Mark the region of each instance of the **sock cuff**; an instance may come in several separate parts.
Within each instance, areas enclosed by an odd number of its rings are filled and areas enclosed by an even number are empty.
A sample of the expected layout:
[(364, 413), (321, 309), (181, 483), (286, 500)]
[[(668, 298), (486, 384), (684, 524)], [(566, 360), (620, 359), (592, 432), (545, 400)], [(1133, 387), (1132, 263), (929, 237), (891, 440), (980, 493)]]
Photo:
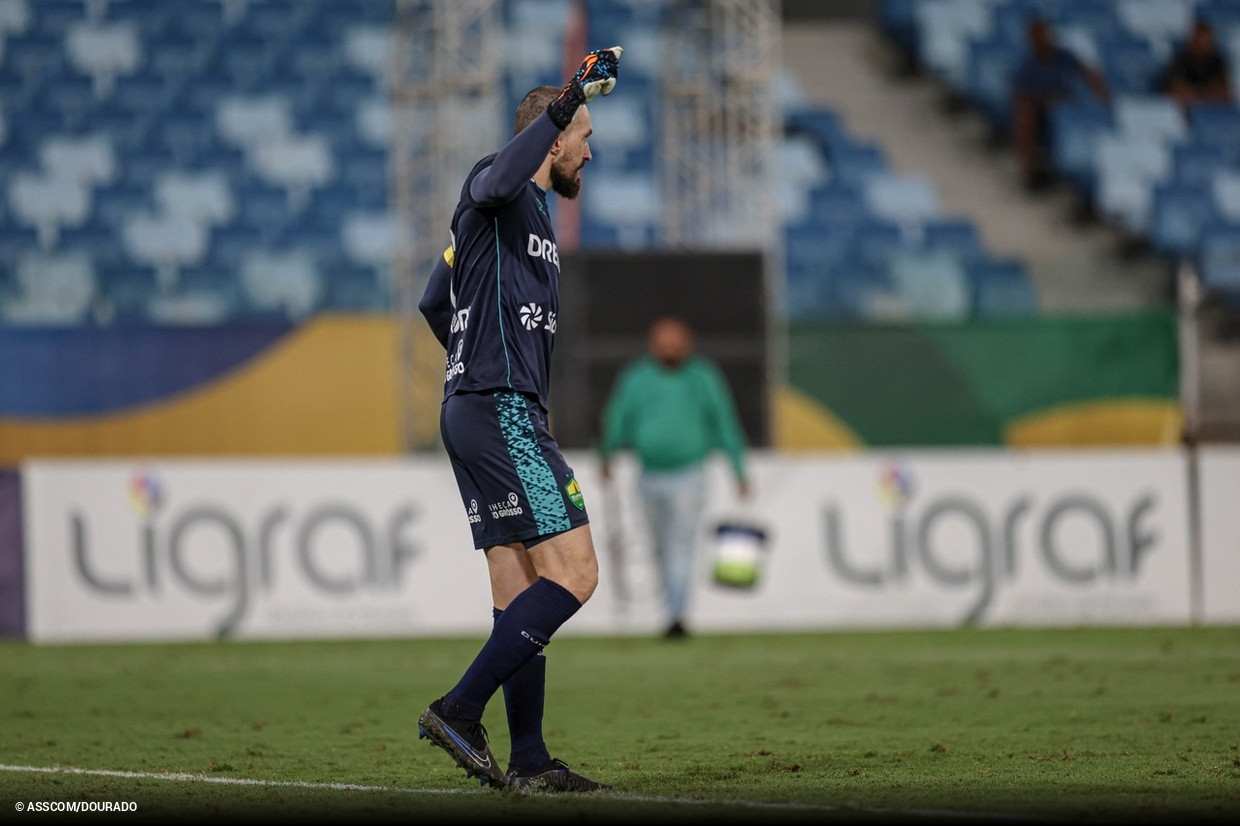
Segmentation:
[(565, 608), (571, 607), (573, 611), (579, 609), (582, 604), (571, 591), (558, 583), (545, 577), (540, 577), (531, 587), (543, 585), (541, 586), (549, 590), (549, 594), (555, 594), (555, 599), (562, 602)]

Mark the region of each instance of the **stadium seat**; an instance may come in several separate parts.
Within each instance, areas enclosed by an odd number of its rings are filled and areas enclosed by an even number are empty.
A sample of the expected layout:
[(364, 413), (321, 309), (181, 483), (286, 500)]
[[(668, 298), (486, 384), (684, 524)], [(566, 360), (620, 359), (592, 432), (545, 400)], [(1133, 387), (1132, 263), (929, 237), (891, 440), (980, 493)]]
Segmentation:
[(965, 267), (958, 257), (950, 253), (901, 250), (893, 256), (888, 271), (906, 310), (909, 318), (921, 320), (958, 321), (970, 317), (972, 302)]
[(1195, 256), (1207, 230), (1221, 221), (1209, 184), (1198, 182), (1169, 181), (1155, 186), (1152, 195), (1149, 234), (1150, 242), (1154, 249), (1178, 260)]
[(206, 258), (209, 241), (209, 226), (182, 214), (150, 213), (131, 216), (121, 229), (127, 255), (136, 262), (154, 267), (159, 275), (161, 286), (169, 290), (177, 285), (180, 268), (202, 263)]
[(822, 317), (862, 321), (894, 321), (905, 320), (910, 314), (898, 287), (885, 267), (845, 260), (829, 271)]
[(351, 262), (371, 266), (387, 266), (394, 256), (398, 234), (402, 229), (396, 225), (395, 217), (384, 211), (354, 213), (347, 218), (342, 229), (342, 238), (345, 252)]
[(17, 294), (0, 305), (0, 317), (7, 323), (17, 325), (74, 325), (84, 322), (96, 296), (96, 275), (89, 256), (81, 253), (61, 253), (53, 254), (31, 253), (23, 256), (16, 264), (14, 278)]
[(30, 4), (31, 0), (9, 0), (7, 2), (0, 4), (0, 38), (6, 37), (11, 34), (18, 35), (28, 32), (32, 24), (33, 15)]
[(154, 194), (156, 204), (165, 215), (180, 214), (200, 224), (221, 225), (230, 222), (238, 210), (227, 177), (217, 172), (192, 173), (169, 171), (159, 176), (155, 181)]
[(791, 107), (786, 113), (784, 119), (786, 133), (792, 136), (805, 135), (816, 141), (822, 151), (829, 156), (832, 149), (843, 144), (853, 142), (837, 110), (819, 106), (801, 106)]
[(74, 179), (34, 172), (19, 172), (14, 175), (8, 187), (9, 210), (19, 224), (34, 228), (38, 233), (41, 248), (50, 251), (56, 246), (61, 228), (65, 226), (76, 226), (85, 222), (90, 213), (91, 199), (89, 184)]
[(1149, 41), (1164, 59), (1169, 57), (1172, 45), (1191, 28), (1194, 4), (1185, 0), (1116, 0), (1115, 12), (1120, 22), (1128, 32)]
[(65, 48), (70, 64), (93, 79), (95, 96), (102, 98), (110, 96), (118, 76), (136, 71), (145, 57), (135, 29), (129, 25), (87, 22), (80, 22), (70, 26), (65, 36)]
[(967, 48), (965, 83), (962, 90), (967, 100), (984, 114), (997, 133), (1007, 135), (1010, 131), (1011, 105), (1011, 78), (1024, 53), (1022, 46), (1011, 42), (1000, 34), (997, 27), (992, 38), (971, 41)]
[(845, 185), (863, 187), (872, 175), (890, 172), (885, 151), (878, 142), (850, 140), (830, 147), (827, 156), (832, 181)]
[(958, 217), (931, 217), (923, 222), (921, 229), (921, 247), (929, 251), (936, 252), (940, 251), (954, 254), (966, 261), (986, 255), (985, 250), (976, 225), (970, 219)]
[(1147, 232), (1152, 188), (1155, 184), (1166, 180), (1170, 173), (1170, 152), (1168, 146), (1158, 139), (1134, 137), (1120, 134), (1100, 136), (1095, 147), (1095, 163), (1097, 174), (1095, 200), (1103, 215), (1134, 236), (1142, 236)]
[(988, 35), (991, 26), (990, 3), (985, 0), (924, 0), (913, 7), (921, 62), (954, 88), (960, 88), (965, 84), (968, 68), (968, 45), (970, 41)]
[(259, 250), (242, 257), (239, 273), (244, 304), (247, 311), (282, 314), (291, 320), (301, 320), (318, 308), (323, 298), (322, 278), (313, 259), (304, 251), (273, 253)]
[(1158, 92), (1165, 61), (1149, 41), (1128, 34), (1121, 30), (1108, 37), (1098, 37), (1099, 66), (1107, 80), (1112, 95), (1146, 95)]
[(327, 274), (323, 302), (325, 308), (338, 311), (369, 312), (383, 312), (391, 307), (390, 287), (375, 268), (344, 264), (343, 262), (335, 262), (325, 266)]
[(599, 171), (594, 174), (590, 187), (583, 192), (584, 207), (601, 220), (613, 223), (619, 226), (644, 224), (661, 214), (661, 199), (657, 183), (651, 176)]
[(1049, 126), (1051, 137), (1051, 156), (1054, 167), (1058, 173), (1082, 192), (1092, 192), (1095, 184), (1095, 147), (1098, 137), (1115, 131), (1110, 110), (1098, 101), (1090, 99), (1065, 101), (1054, 107), (1049, 114)]
[(1225, 167), (1217, 169), (1210, 183), (1213, 200), (1222, 219), (1231, 224), (1240, 225), (1240, 170)]
[(894, 255), (905, 246), (905, 236), (903, 228), (894, 221), (873, 217), (866, 217), (857, 223), (850, 233), (834, 233), (841, 235), (848, 244), (848, 253), (853, 262), (872, 267), (885, 267)]
[(919, 226), (925, 221), (939, 216), (941, 209), (937, 192), (932, 181), (925, 176), (887, 172), (873, 174), (863, 184), (863, 194), (868, 208), (875, 216), (893, 221), (902, 227)]
[(1240, 303), (1240, 226), (1232, 226), (1215, 227), (1206, 232), (1202, 240), (1199, 262), (1200, 277), (1203, 288), (1208, 292), (1232, 304)]
[(1196, 16), (1211, 23), (1216, 32), (1222, 32), (1233, 31), (1240, 26), (1240, 5), (1232, 0), (1197, 0), (1195, 7)]
[(1171, 147), (1171, 178), (1174, 182), (1186, 184), (1209, 184), (1214, 178), (1216, 172), (1229, 164), (1227, 154), (1221, 146), (1196, 140), (1191, 137), (1189, 141)]
[(1188, 125), (1177, 103), (1167, 96), (1154, 94), (1123, 94), (1113, 97), (1111, 102), (1116, 129), (1122, 134), (1144, 139), (1154, 139), (1168, 144), (1180, 142), (1186, 139), (1189, 133)]
[(1032, 317), (1038, 313), (1038, 301), (1036, 291), (1028, 276), (1024, 265), (1019, 260), (1011, 259), (980, 258), (966, 262), (965, 269), (969, 288), (972, 316), (979, 319), (1017, 317)]
[(108, 320), (113, 324), (151, 323), (149, 300), (159, 289), (154, 267), (141, 265), (128, 260), (113, 260), (101, 263), (98, 269), (98, 293), (101, 304)]
[(841, 184), (835, 181), (831, 181), (824, 185), (812, 187), (809, 192), (809, 204), (806, 218), (808, 222), (829, 227), (854, 224), (863, 219), (867, 208), (863, 195), (858, 187)]

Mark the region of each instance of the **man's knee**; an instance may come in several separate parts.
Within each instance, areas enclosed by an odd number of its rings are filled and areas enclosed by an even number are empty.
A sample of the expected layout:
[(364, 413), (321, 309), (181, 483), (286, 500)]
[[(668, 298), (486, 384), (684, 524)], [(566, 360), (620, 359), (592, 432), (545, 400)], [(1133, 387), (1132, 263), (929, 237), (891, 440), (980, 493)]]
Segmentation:
[(599, 575), (598, 564), (588, 526), (583, 526), (551, 538), (529, 549), (530, 556), (539, 575), (555, 582), (568, 590), (583, 604), (591, 597), (597, 587)]

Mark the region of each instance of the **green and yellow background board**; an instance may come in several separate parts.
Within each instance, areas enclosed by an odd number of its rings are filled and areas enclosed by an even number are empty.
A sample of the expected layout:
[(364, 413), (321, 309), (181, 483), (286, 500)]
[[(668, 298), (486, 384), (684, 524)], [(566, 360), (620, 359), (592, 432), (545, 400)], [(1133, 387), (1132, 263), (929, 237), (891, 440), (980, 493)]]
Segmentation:
[[(199, 328), (0, 329), (0, 464), (14, 465), (31, 456), (164, 455), (393, 455), (405, 450), (405, 398), (414, 414), (416, 441), (435, 444), (443, 351), (422, 324), (410, 340), (400, 319), (383, 315), (322, 315), (300, 324), (254, 324)], [(905, 446), (986, 446), (1145, 445), (1178, 443), (1181, 433), (1176, 319), (1169, 311), (1124, 315), (973, 321), (961, 323), (801, 323), (787, 328), (787, 374), (773, 381), (770, 447), (781, 450), (843, 450)]]

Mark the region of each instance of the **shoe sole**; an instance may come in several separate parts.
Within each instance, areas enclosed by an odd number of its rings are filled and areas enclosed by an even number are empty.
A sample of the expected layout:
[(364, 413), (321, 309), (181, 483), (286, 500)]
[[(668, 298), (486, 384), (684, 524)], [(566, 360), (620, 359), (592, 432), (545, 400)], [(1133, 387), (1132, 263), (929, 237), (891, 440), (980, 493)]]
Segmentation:
[(437, 715), (428, 709), (419, 717), (419, 739), (428, 739), (432, 745), (445, 750), (466, 773), (467, 778), (479, 777), (481, 785), (487, 785), (497, 789), (507, 789), (509, 785), (507, 776), (499, 769), (498, 763), (488, 750), (485, 762)]

